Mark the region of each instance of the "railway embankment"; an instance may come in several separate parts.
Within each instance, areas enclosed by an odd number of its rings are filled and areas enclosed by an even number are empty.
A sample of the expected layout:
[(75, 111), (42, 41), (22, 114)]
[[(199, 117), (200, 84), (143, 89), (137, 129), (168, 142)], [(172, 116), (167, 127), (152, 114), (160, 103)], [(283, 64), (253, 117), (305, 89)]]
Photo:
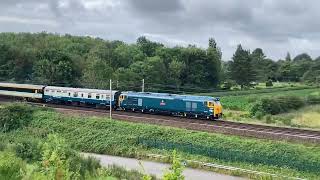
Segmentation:
[[(266, 140), (203, 132), (139, 123), (134, 123), (111, 120), (101, 117), (91, 117), (67, 116), (48, 109), (37, 109), (32, 111), (28, 111), (29, 107), (25, 107), (27, 115), (23, 113), (17, 116), (13, 116), (15, 110), (14, 106), (8, 109), (7, 107), (1, 108), (1, 122), (4, 117), (14, 119), (15, 122), (21, 122), (26, 118), (30, 119), (29, 123), (14, 127), (8, 131), (0, 133), (0, 139), (2, 143), (8, 142), (15, 143), (19, 143), (19, 141), (28, 141), (30, 145), (52, 133), (62, 136), (74, 149), (84, 152), (88, 152), (132, 157), (145, 158), (147, 154), (151, 153), (156, 154), (169, 155), (174, 148), (178, 151), (182, 158), (190, 160), (195, 160), (203, 162), (214, 163), (262, 172), (276, 174), (280, 176), (314, 179), (320, 176), (319, 172), (320, 164), (320, 146), (316, 144), (300, 144), (281, 141)], [(237, 175), (260, 179), (260, 175), (251, 176), (244, 172), (231, 172), (223, 170), (223, 173)], [(220, 171), (212, 167), (212, 170), (220, 172)]]

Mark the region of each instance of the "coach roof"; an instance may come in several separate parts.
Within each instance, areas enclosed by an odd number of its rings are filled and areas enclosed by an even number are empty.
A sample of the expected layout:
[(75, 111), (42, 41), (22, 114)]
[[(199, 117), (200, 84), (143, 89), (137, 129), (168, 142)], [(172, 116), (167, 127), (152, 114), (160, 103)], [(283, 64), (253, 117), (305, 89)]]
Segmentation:
[(0, 87), (13, 88), (28, 89), (41, 89), (45, 86), (42, 85), (39, 85), (25, 84), (7, 83), (0, 83)]
[[(62, 87), (52, 86), (48, 86), (44, 89), (47, 90), (47, 89), (49, 90), (53, 90), (68, 91), (75, 92), (92, 93), (105, 94), (109, 94), (110, 92), (110, 90), (93, 89), (79, 88)], [(116, 93), (118, 91), (116, 90), (112, 90), (112, 93)]]

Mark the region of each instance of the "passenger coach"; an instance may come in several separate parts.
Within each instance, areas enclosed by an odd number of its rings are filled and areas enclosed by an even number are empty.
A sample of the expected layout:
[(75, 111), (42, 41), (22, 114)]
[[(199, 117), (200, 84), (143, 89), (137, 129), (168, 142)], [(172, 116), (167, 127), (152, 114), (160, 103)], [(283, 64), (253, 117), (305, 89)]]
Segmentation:
[[(103, 106), (109, 106), (110, 104), (110, 90), (89, 89), (77, 88), (62, 87), (50, 86), (46, 86), (44, 89), (44, 94), (43, 98), (45, 102), (60, 103), (64, 103), (68, 104), (79, 105), (84, 104), (82, 105)], [(115, 108), (116, 102), (116, 100), (115, 95), (119, 92), (117, 91), (112, 91), (111, 95), (111, 99), (112, 107)]]
[(41, 85), (22, 84), (11, 83), (0, 83), (0, 96), (11, 97), (15, 97), (20, 99), (33, 100), (39, 100), (39, 102), (42, 98), (42, 96), (43, 90), (45, 86)]

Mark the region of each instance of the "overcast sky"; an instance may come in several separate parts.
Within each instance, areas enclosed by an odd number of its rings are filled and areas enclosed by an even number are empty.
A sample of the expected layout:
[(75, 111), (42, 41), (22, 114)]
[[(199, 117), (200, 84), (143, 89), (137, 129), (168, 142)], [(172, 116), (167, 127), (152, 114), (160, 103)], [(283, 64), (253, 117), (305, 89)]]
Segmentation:
[(259, 47), (263, 49), (268, 57), (275, 59), (284, 58), (287, 52), (291, 53), (292, 57), (298, 53), (307, 52), (314, 58), (320, 56), (320, 1), (315, 0), (200, 0), (0, 0), (0, 32), (39, 32), (44, 31), (62, 33), (68, 33), (74, 35), (88, 35), (110, 40), (120, 40), (130, 43), (135, 42), (136, 38), (143, 35), (154, 41), (159, 41), (169, 46), (194, 44), (205, 48), (209, 37), (214, 37), (221, 48), (225, 60), (229, 60), (240, 42), (245, 48), (253, 49)]

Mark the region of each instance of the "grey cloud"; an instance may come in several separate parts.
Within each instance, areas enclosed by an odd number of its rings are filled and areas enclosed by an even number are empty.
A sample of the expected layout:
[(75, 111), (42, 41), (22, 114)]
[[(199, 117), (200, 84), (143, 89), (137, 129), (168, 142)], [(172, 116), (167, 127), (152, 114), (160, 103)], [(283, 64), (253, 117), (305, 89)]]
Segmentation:
[(139, 12), (144, 14), (147, 13), (149, 14), (150, 12), (150, 15), (158, 13), (167, 13), (179, 11), (183, 9), (183, 5), (181, 1), (179, 0), (163, 0), (159, 1), (145, 0), (128, 0), (128, 2), (133, 9)]
[(222, 48), (224, 58), (229, 59), (234, 51), (237, 43), (241, 43), (247, 48), (253, 49), (257, 47), (262, 47), (269, 57), (276, 59), (283, 57), (287, 51), (298, 53), (304, 51), (309, 53), (314, 57), (320, 55), (320, 35), (318, 31), (320, 25), (318, 8), (320, 4), (317, 0), (262, 0), (258, 1), (246, 0), (160, 0), (59, 0), (0, 0), (0, 31), (12, 31), (16, 32), (25, 31), (35, 32), (44, 31), (82, 35), (93, 35), (108, 39), (118, 39), (133, 43), (138, 36), (145, 35), (152, 39), (161, 41), (169, 45), (177, 44), (184, 45), (189, 43), (207, 47), (208, 37), (214, 37)]

